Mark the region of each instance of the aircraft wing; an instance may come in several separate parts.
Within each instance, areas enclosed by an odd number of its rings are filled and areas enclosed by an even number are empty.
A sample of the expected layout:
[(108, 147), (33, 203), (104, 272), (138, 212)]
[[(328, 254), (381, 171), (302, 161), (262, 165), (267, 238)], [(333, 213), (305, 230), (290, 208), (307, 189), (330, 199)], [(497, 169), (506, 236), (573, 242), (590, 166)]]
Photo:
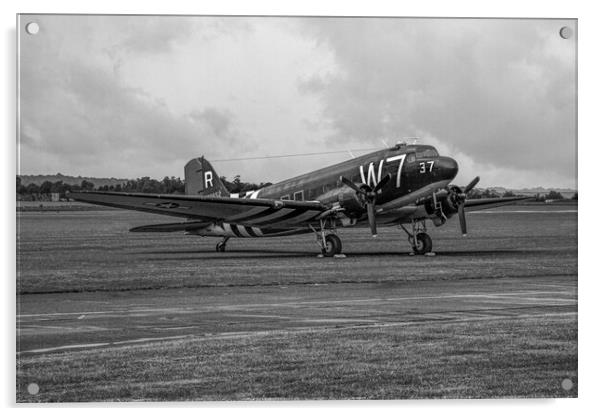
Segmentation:
[(506, 205), (510, 205), (520, 201), (528, 200), (529, 199), (534, 199), (531, 197), (505, 197), (501, 198), (492, 198), (472, 199), (466, 200), (465, 205), (465, 211), (468, 212), (486, 209), (493, 208)]
[(197, 221), (188, 221), (181, 223), (154, 224), (135, 227), (128, 230), (131, 232), (142, 232), (146, 233), (151, 232), (175, 232), (184, 231), (189, 232), (204, 228), (212, 224), (211, 222)]
[(70, 193), (69, 197), (75, 200), (99, 205), (192, 219), (209, 222), (224, 221), (231, 223), (252, 226), (261, 225), (267, 227), (277, 224), (280, 226), (284, 224), (297, 224), (311, 220), (328, 209), (318, 201), (304, 201), (234, 198), (210, 196), (182, 195), (170, 195), (87, 191)]

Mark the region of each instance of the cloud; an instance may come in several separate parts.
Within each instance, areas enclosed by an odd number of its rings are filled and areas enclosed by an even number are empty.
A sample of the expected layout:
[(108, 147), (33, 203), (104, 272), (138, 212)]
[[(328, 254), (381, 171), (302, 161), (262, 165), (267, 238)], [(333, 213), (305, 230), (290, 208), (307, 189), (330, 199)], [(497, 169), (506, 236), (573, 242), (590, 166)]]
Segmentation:
[[(189, 115), (194, 122), (203, 126), (208, 130), (208, 133), (217, 139), (223, 141), (229, 145), (233, 145), (240, 141), (240, 136), (233, 126), (234, 115), (228, 110), (213, 108), (206, 108), (202, 111), (195, 110)], [(242, 143), (237, 144), (242, 145)]]
[[(120, 18), (105, 20), (94, 17), (90, 20), (75, 19), (76, 32), (86, 34), (84, 38), (65, 36), (64, 29), (74, 26), (66, 23), (64, 16), (45, 16), (42, 23), (46, 36), (24, 38), (20, 66), (21, 76), (20, 105), (21, 109), (20, 170), (25, 173), (51, 173), (56, 171), (103, 176), (144, 176), (181, 175), (183, 165), (189, 159), (202, 154), (209, 149), (216, 153), (227, 153), (232, 145), (243, 150), (253, 144), (249, 139), (242, 140), (235, 123), (235, 116), (226, 109), (220, 109), (198, 103), (190, 113), (174, 111), (163, 98), (127, 81), (120, 73), (113, 70), (115, 62), (122, 59), (106, 54), (105, 44), (111, 44), (112, 40), (102, 40), (108, 27), (120, 27)], [(170, 45), (190, 33), (190, 25), (163, 19), (136, 19), (144, 29), (139, 35), (146, 41), (132, 44), (130, 33), (138, 30), (129, 26), (121, 44), (128, 45), (128, 54), (149, 53), (170, 54)], [(132, 58), (124, 54), (126, 66)]]
[(122, 51), (136, 53), (164, 53), (169, 52), (178, 42), (187, 38), (192, 34), (193, 28), (192, 21), (188, 19), (171, 19), (167, 17), (153, 16), (149, 16), (145, 18), (133, 17), (124, 17), (119, 23), (125, 27), (125, 31), (116, 44), (110, 48), (114, 51)]
[[(113, 174), (112, 170), (128, 171), (135, 176), (150, 175), (164, 175), (180, 171), (185, 161), (206, 149), (226, 152), (229, 146), (237, 143), (238, 139), (230, 114), (208, 107), (189, 116), (175, 114), (161, 101), (150, 96), (143, 90), (122, 85), (111, 72), (76, 61), (70, 61), (43, 71), (24, 71), (21, 105), (22, 145), (22, 169), (31, 172), (52, 172), (59, 168), (53, 164), (62, 159), (61, 165), (75, 174), (90, 172), (100, 176)], [(173, 172), (149, 170), (149, 165), (166, 166), (177, 166)], [(32, 91), (33, 85), (45, 85)]]
[[(459, 181), (479, 175), (490, 185), (544, 185), (575, 186), (575, 42), (559, 38), (557, 27), (574, 23), (542, 20), (261, 18), (235, 17), (66, 16), (48, 15), (36, 17), (42, 29), (36, 37), (21, 33), (20, 65), (21, 77), (21, 172), (26, 173), (62, 172), (75, 174), (120, 177), (180, 175), (186, 160), (202, 155), (218, 159), (376, 147), (406, 136), (421, 136), (462, 162)], [(217, 166), (219, 173), (231, 177), (236, 174), (252, 181), (276, 181), (347, 159), (347, 154), (320, 157), (251, 161)]]
[(426, 132), (480, 164), (503, 168), (509, 171), (552, 172), (567, 182), (574, 182), (575, 162), (576, 125), (575, 44), (558, 37), (558, 28), (564, 23), (553, 20), (397, 19), (317, 19), (305, 21), (306, 34), (330, 49), (336, 58), (338, 71), (302, 79), (299, 86), (301, 92), (319, 96), (323, 105), (323, 116), (336, 132), (327, 140), (342, 143), (379, 143), (382, 137), (394, 139)]
[(101, 30), (119, 34), (110, 39), (104, 50), (111, 58), (121, 64), (128, 55), (138, 55), (147, 56), (157, 54), (167, 54), (179, 49), (191, 39), (196, 37), (206, 43), (215, 41), (224, 36), (235, 36), (252, 31), (250, 26), (244, 19), (231, 19), (216, 17), (155, 16), (114, 16), (112, 17), (96, 17), (101, 20)]

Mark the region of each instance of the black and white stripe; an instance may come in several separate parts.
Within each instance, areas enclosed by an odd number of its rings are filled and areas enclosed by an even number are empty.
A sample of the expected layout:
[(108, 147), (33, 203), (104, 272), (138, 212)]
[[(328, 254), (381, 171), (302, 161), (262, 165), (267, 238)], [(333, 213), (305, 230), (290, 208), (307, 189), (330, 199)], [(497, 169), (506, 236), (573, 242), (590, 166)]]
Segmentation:
[(270, 228), (270, 227), (281, 226), (285, 224), (297, 224), (310, 220), (320, 214), (319, 211), (303, 209), (304, 208), (282, 208), (278, 209), (274, 208), (263, 208), (261, 211), (254, 210), (243, 215), (239, 215), (226, 219), (227, 222), (231, 224), (239, 224), (245, 226), (258, 227), (258, 226)]
[(241, 238), (251, 238), (260, 237), (264, 236), (264, 232), (260, 229), (256, 227), (252, 227), (234, 224), (224, 223), (223, 225), (223, 229), (225, 233), (225, 236)]

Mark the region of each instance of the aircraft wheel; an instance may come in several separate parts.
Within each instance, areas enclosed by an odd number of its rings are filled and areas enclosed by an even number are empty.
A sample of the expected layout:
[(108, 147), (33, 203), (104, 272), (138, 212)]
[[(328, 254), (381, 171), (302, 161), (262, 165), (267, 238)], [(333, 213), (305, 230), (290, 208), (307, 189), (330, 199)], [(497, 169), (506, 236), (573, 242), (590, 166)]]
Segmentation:
[(216, 246), (216, 252), (225, 252), (226, 248), (226, 244), (222, 242), (218, 242)]
[(338, 243), (337, 244), (337, 249), (335, 254), (341, 254), (342, 250), (342, 242), (338, 236), (334, 235), (333, 235)]
[(330, 234), (325, 237), (326, 246), (323, 248), (322, 253), (325, 257), (331, 257), (336, 254), (340, 254), (342, 250), (342, 245), (341, 241), (337, 235), (333, 234)]
[(432, 241), (429, 235), (425, 233), (418, 233), (416, 236), (416, 244), (412, 247), (415, 254), (422, 255), (432, 251)]

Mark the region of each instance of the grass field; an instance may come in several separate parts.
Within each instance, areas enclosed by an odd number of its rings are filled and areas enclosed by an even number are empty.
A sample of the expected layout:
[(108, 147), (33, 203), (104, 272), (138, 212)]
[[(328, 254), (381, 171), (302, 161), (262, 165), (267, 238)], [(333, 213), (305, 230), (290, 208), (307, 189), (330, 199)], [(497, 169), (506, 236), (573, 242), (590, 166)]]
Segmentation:
[[(171, 219), (123, 211), (57, 212), (18, 212), (17, 402), (149, 400), (359, 399), (535, 397), (574, 397), (578, 396), (576, 286), (577, 264), (577, 215), (571, 207), (525, 206), (469, 214), (469, 237), (460, 237), (456, 220), (442, 228), (430, 228), (436, 257), (408, 256), (408, 244), (399, 229), (382, 229), (376, 240), (364, 228), (340, 231), (347, 259), (316, 258), (318, 248), (311, 235), (274, 239), (231, 239), (227, 253), (214, 252), (215, 240), (177, 234), (129, 234), (128, 228)], [(28, 394), (30, 382), (40, 387), (38, 394)], [(565, 391), (560, 384), (568, 378), (574, 385)], [(29, 351), (19, 355), (19, 344)]]
[(520, 210), (542, 211), (546, 213), (505, 213), (501, 209), (469, 214), (469, 237), (461, 238), (456, 218), (441, 228), (429, 228), (437, 256), (432, 258), (406, 256), (410, 250), (404, 233), (396, 228), (382, 228), (378, 238), (373, 239), (367, 229), (344, 229), (340, 231), (347, 259), (320, 259), (316, 257), (319, 249), (312, 234), (286, 238), (240, 239), (230, 240), (227, 253), (215, 253), (214, 248), (218, 238), (205, 238), (174, 233), (148, 234), (128, 233), (129, 228), (149, 223), (168, 222), (174, 219), (135, 212), (115, 211), (24, 213), (18, 214), (18, 293), (38, 293), (71, 291), (120, 290), (239, 285), (299, 284), (337, 282), (376, 282), (421, 279), (495, 278), (514, 276), (532, 276), (577, 274), (577, 213), (554, 213), (554, 206), (534, 206)]
[(111, 208), (100, 206), (95, 206), (85, 203), (70, 201), (18, 201), (16, 203), (16, 208), (18, 212), (47, 212), (80, 211), (98, 211), (113, 210)]
[[(207, 340), (196, 339), (69, 353), (61, 353), (27, 359), (22, 362), (17, 401), (181, 400), (317, 399), (489, 398), (494, 397), (576, 397), (577, 386), (566, 392), (560, 385), (565, 378), (576, 380), (576, 318), (538, 319), (503, 319), (485, 322), (418, 324), (412, 326), (280, 333)], [(26, 380), (35, 380), (42, 388), (37, 396), (27, 395)]]

